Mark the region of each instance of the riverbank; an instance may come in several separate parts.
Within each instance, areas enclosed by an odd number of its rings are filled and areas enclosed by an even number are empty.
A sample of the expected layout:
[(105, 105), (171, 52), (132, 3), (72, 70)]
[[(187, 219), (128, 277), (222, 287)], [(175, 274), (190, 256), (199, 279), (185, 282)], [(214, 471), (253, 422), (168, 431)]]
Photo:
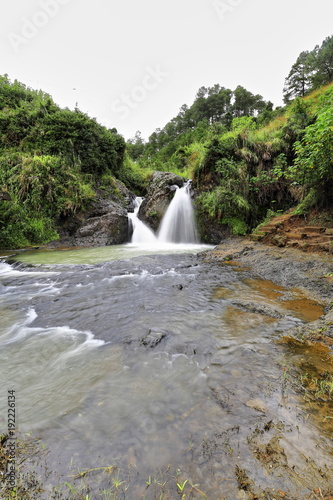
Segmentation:
[[(297, 361), (291, 365), (285, 364), (282, 385), (282, 394), (288, 401), (288, 391), (294, 391), (302, 397), (301, 407), (307, 416), (316, 421), (322, 431), (331, 434), (333, 387), (333, 257), (322, 253), (306, 253), (294, 248), (280, 248), (251, 241), (247, 238), (232, 239), (224, 241), (214, 249), (201, 254), (200, 258), (207, 262), (219, 262), (239, 267), (240, 271), (249, 271), (253, 277), (257, 276), (262, 290), (266, 288), (268, 298), (273, 291), (276, 300), (276, 290), (287, 291), (287, 300), (290, 304), (296, 299), (309, 314), (308, 321), (290, 329), (276, 342), (285, 346), (285, 353), (292, 353)], [(286, 473), (290, 466), (278, 441), (273, 440), (262, 450), (256, 448), (257, 458), (264, 464), (269, 463), (282, 468)], [(314, 498), (331, 499), (333, 491), (318, 487), (306, 499)], [(311, 300), (323, 305), (323, 314), (311, 321)], [(307, 478), (311, 484), (315, 483), (315, 474), (322, 475), (320, 470), (314, 462), (311, 474)], [(257, 498), (255, 490), (248, 482), (247, 475), (244, 479), (249, 498)], [(283, 488), (273, 498), (290, 498)], [(290, 469), (287, 474), (293, 475)], [(303, 302), (298, 300), (304, 296)], [(333, 478), (329, 478), (330, 485)], [(272, 285), (277, 283), (278, 287)]]
[(304, 324), (292, 330), (291, 334), (300, 339), (322, 342), (327, 345), (333, 345), (333, 257), (322, 253), (305, 253), (300, 250), (292, 248), (281, 248), (251, 241), (247, 238), (231, 238), (224, 241), (214, 249), (201, 254), (200, 257), (206, 261), (235, 263), (241, 266), (249, 267), (259, 278), (272, 281), (277, 284), (289, 289), (291, 294), (296, 295), (302, 292), (306, 297), (318, 302), (323, 305), (325, 314), (315, 321)]
[[(333, 370), (327, 360), (329, 348), (324, 352), (319, 344), (297, 339), (290, 331), (313, 327), (319, 321), (329, 321), (330, 311), (332, 261), (328, 258), (233, 238), (206, 252), (158, 255), (153, 252), (139, 257), (115, 259), (105, 255), (101, 262), (89, 263), (80, 253), (81, 263), (64, 262), (65, 252), (52, 252), (59, 262), (37, 264), (38, 252), (34, 264), (19, 266), (4, 265), (4, 317), (14, 316), (9, 322), (11, 343), (4, 343), (0, 366), (4, 373), (16, 365), (22, 368), (13, 372), (14, 382), (20, 397), (20, 432), (38, 431), (38, 441), (47, 449), (47, 468), (54, 471), (51, 477), (42, 470), (36, 484), (44, 493), (31, 492), (25, 498), (96, 498), (106, 491), (113, 498), (175, 499), (183, 492), (186, 498), (220, 500), (286, 499), (291, 500), (330, 499), (332, 495), (332, 429), (333, 415), (331, 386)], [(24, 469), (27, 465), (26, 456), (22, 456), (22, 469), (18, 475), (20, 491), (26, 488)], [(23, 313), (16, 319), (16, 310), (21, 303)]]

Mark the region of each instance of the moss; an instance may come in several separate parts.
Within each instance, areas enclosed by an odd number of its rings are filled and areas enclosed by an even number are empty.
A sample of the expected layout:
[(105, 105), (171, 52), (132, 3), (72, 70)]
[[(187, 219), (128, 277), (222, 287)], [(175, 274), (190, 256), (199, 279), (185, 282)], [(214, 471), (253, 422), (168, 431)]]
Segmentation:
[(222, 224), (226, 224), (230, 228), (233, 235), (242, 236), (247, 234), (248, 230), (248, 225), (242, 219), (234, 217), (223, 217), (221, 221)]

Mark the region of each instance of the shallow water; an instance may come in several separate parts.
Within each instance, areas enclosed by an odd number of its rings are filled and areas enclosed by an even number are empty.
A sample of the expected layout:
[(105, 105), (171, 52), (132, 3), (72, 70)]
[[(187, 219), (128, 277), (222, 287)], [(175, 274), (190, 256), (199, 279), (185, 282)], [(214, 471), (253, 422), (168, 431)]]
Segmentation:
[[(146, 255), (137, 256), (128, 248), (110, 248), (56, 252), (25, 252), (16, 257), (22, 262), (39, 265), (35, 268), (0, 263), (0, 378), (5, 391), (15, 389), (17, 396), (18, 426), (21, 433), (34, 432), (49, 450), (48, 461), (56, 476), (49, 477), (49, 488), (73, 470), (106, 466), (116, 461), (133, 470), (126, 498), (155, 498), (144, 481), (157, 470), (166, 470), (168, 463), (179, 469), (211, 499), (238, 499), (241, 489), (235, 470), (242, 467), (261, 489), (283, 489), (300, 498), (316, 487), (317, 478), (310, 484), (305, 457), (316, 461), (323, 469), (333, 467), (332, 444), (318, 421), (309, 419), (299, 406), (300, 400), (290, 387), (286, 395), (285, 367), (297, 363), (299, 354), (290, 352), (275, 342), (291, 327), (323, 313), (320, 305), (308, 319), (304, 313), (308, 306), (303, 296), (290, 298), (289, 291), (270, 282), (260, 282), (250, 271), (227, 265), (205, 263), (196, 257), (194, 247), (164, 255), (145, 250)], [(288, 465), (299, 469), (300, 482), (276, 466), (269, 469), (258, 458), (258, 451), (265, 441), (277, 435), (288, 457)], [(107, 478), (97, 475), (90, 478), (95, 497), (99, 498), (98, 489), (107, 483)], [(169, 486), (169, 498), (177, 498), (176, 481)], [(6, 409), (6, 392), (1, 391), (0, 408)], [(1, 429), (6, 426), (6, 412), (1, 412)], [(258, 410), (257, 399), (264, 407)]]
[(126, 260), (145, 255), (181, 254), (186, 253), (191, 254), (213, 248), (211, 245), (195, 244), (184, 244), (162, 243), (156, 240), (155, 242), (148, 244), (135, 244), (131, 243), (124, 245), (117, 245), (100, 247), (82, 248), (64, 248), (56, 250), (48, 249), (25, 251), (17, 255), (12, 256), (13, 260), (35, 265), (42, 264), (60, 265), (69, 264), (94, 264), (107, 262), (117, 260)]

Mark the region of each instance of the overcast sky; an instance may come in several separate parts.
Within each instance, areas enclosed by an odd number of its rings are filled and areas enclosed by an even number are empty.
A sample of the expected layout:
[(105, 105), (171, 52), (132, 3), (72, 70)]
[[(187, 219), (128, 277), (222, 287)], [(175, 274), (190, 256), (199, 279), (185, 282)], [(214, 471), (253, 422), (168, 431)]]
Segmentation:
[(41, 89), (50, 94), (59, 106), (74, 109), (77, 102), (79, 108), (110, 128), (114, 127), (127, 139), (133, 137), (138, 129), (146, 140), (156, 128), (161, 128), (176, 115), (183, 104), (191, 105), (200, 86), (212, 86), (216, 83), (234, 90), (239, 84), (277, 105), (281, 105), (284, 80), (301, 51), (312, 49), (333, 33), (333, 0), (67, 0), (14, 0), (2, 4), (0, 24), (1, 43), (0, 74), (8, 74), (11, 80), (17, 79), (33, 89)]

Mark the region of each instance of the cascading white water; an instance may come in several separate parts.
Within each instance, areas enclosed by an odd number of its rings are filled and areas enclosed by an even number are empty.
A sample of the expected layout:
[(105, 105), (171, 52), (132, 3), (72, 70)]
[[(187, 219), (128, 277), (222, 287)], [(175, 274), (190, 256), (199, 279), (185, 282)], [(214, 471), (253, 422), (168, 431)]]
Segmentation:
[(133, 230), (132, 238), (130, 242), (134, 244), (149, 243), (156, 243), (157, 239), (153, 231), (137, 217), (138, 213), (141, 204), (144, 199), (138, 196), (134, 201), (135, 207), (133, 213), (128, 213), (128, 216), (131, 221)]
[(194, 219), (194, 215), (190, 192), (191, 181), (189, 181), (181, 188), (177, 188), (174, 197), (167, 210), (161, 223), (158, 235), (158, 240), (162, 243), (197, 243), (198, 241)]
[(193, 244), (198, 242), (197, 234), (194, 219), (194, 215), (190, 193), (190, 180), (181, 188), (175, 185), (176, 191), (174, 197), (169, 206), (161, 223), (157, 238), (151, 229), (138, 218), (138, 212), (143, 199), (139, 197), (135, 199), (135, 208), (134, 213), (129, 213), (128, 216), (131, 221), (133, 229), (133, 233), (131, 241), (132, 244), (156, 244), (154, 245), (173, 243), (188, 243)]

